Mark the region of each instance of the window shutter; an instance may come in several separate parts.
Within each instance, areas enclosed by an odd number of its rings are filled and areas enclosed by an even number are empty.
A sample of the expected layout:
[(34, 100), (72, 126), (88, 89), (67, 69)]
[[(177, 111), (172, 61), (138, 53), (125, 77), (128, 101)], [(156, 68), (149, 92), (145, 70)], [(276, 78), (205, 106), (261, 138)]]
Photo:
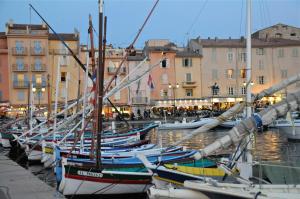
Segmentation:
[(190, 60), (189, 64), (190, 62), (190, 67), (192, 67), (192, 59), (190, 57), (189, 61)]
[(42, 87), (46, 87), (46, 78), (43, 74), (42, 79)]
[(186, 59), (182, 58), (182, 66), (185, 67), (186, 67), (185, 64), (185, 60)]

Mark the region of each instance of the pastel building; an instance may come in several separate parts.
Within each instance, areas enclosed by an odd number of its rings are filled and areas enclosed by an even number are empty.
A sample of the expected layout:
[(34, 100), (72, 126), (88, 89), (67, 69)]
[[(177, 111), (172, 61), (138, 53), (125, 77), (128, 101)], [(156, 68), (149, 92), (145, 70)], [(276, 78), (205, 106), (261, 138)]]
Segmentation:
[(9, 87), (7, 83), (9, 82), (9, 73), (8, 58), (8, 54), (7, 39), (5, 33), (6, 32), (0, 32), (0, 103), (6, 103), (6, 105), (9, 101)]
[[(0, 73), (8, 71), (3, 80), (5, 81), (5, 89), (1, 83), (0, 89), (3, 90), (3, 98), (8, 101), (13, 111), (21, 113), (27, 109), (31, 93), (33, 94), (34, 104), (40, 107), (46, 106), (49, 98), (53, 104), (55, 97), (55, 81), (59, 75), (59, 102), (65, 101), (65, 97), (68, 96), (68, 102), (77, 98), (77, 91), (78, 81), (82, 76), (82, 70), (79, 70), (79, 66), (72, 57), (71, 55), (54, 34), (50, 33), (48, 27), (44, 24), (16, 24), (11, 21), (6, 24), (6, 29), (4, 33), (1, 33), (0, 42), (1, 49), (0, 52), (0, 62), (4, 70)], [(79, 55), (79, 34), (75, 32), (70, 34), (59, 34), (73, 50), (78, 57)], [(70, 82), (69, 84), (71, 89), (65, 90), (66, 77), (70, 77)], [(60, 71), (57, 73), (58, 57), (60, 57)]]

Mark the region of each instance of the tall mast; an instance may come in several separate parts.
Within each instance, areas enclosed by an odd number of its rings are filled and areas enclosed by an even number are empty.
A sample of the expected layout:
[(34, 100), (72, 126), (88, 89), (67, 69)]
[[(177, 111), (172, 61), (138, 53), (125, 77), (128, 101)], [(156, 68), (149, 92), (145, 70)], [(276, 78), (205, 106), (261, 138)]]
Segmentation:
[[(246, 48), (246, 82), (247, 80), (246, 87), (246, 116), (247, 118), (251, 117), (252, 112), (251, 107), (251, 57), (252, 59), (251, 52), (251, 8), (252, 4), (251, 0), (247, 0), (247, 30), (246, 35), (247, 39)], [(251, 134), (245, 139), (245, 143), (248, 143), (246, 147), (245, 153), (245, 157), (241, 171), (241, 176), (247, 179), (251, 178), (253, 176), (252, 161), (252, 155), (251, 151), (252, 147), (252, 143), (251, 140), (252, 134)]]
[(246, 91), (246, 114), (247, 118), (251, 116), (251, 77), (251, 57), (252, 59), (251, 50), (251, 0), (247, 0), (247, 33), (246, 38), (247, 36), (246, 51), (246, 80), (247, 84)]
[(47, 122), (49, 128), (50, 126), (50, 118), (52, 109), (51, 104), (51, 93), (50, 88), (51, 90), (50, 85), (50, 76), (48, 73), (47, 78), (47, 91), (48, 97), (47, 95), (48, 99), (48, 107)]
[(97, 73), (98, 85), (98, 93), (96, 101), (97, 101), (96, 118), (96, 125), (97, 140), (96, 157), (96, 165), (97, 169), (101, 169), (101, 134), (103, 126), (102, 125), (102, 112), (103, 92), (103, 79), (104, 75), (103, 56), (102, 52), (103, 46), (103, 0), (99, 0), (98, 2), (99, 6), (99, 43), (98, 64), (98, 69)]

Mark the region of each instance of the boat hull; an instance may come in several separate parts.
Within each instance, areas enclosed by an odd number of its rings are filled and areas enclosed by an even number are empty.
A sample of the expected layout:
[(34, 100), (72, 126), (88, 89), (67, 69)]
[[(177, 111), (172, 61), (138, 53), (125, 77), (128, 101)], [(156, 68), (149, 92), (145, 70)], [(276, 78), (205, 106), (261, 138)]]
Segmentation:
[(69, 166), (64, 166), (62, 173), (62, 180), (59, 186), (59, 190), (65, 195), (87, 195), (91, 194), (98, 195), (113, 195), (124, 194), (145, 193), (151, 185), (151, 173), (133, 172), (128, 172), (102, 171), (90, 168), (81, 168)]

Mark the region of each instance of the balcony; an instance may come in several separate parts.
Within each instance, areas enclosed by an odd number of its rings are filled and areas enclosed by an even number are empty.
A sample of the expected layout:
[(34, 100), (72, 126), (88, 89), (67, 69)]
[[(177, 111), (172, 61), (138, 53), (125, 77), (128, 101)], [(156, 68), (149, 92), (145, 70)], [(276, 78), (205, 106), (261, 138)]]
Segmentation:
[(28, 88), (29, 86), (29, 81), (14, 81), (13, 83), (13, 87), (16, 88), (22, 88), (20, 89), (24, 88)]
[(30, 55), (37, 56), (41, 56), (45, 55), (45, 48), (30, 48)]
[(26, 64), (19, 65), (15, 64), (12, 64), (12, 71), (15, 72), (28, 72), (28, 65)]
[[(70, 53), (68, 49), (50, 49), (49, 52), (50, 54), (59, 55), (72, 55), (71, 52)], [(76, 55), (78, 54), (78, 50), (76, 49), (71, 49)]]
[[(115, 74), (115, 73), (117, 69), (116, 67), (108, 67), (107, 70), (108, 74), (112, 74), (111, 75)], [(121, 67), (120, 71), (119, 69), (119, 74), (126, 74), (126, 68), (125, 67)]]
[(147, 104), (148, 102), (148, 97), (133, 97), (132, 100), (132, 104)]
[(31, 71), (34, 72), (46, 72), (47, 70), (46, 65), (44, 64), (38, 65), (32, 64), (31, 67)]
[(185, 88), (193, 88), (197, 87), (196, 82), (197, 81), (185, 81), (187, 82), (182, 82), (182, 87)]
[(12, 55), (18, 56), (22, 56), (27, 55), (27, 48), (25, 47), (13, 47), (12, 50)]

